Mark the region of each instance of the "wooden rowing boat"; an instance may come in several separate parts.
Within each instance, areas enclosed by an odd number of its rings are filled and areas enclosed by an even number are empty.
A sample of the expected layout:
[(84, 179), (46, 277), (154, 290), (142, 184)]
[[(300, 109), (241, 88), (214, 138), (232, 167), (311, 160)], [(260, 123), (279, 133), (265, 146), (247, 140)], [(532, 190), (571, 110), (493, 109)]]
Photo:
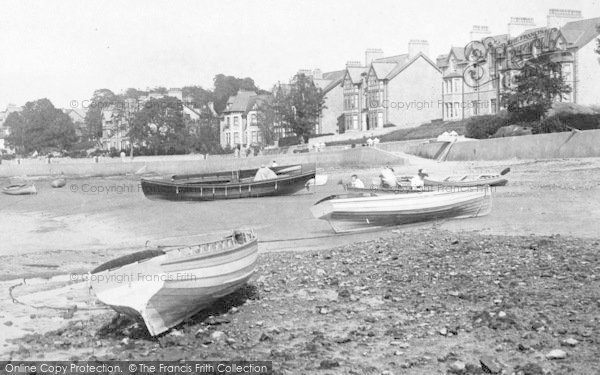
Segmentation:
[(272, 167), (271, 169), (277, 174), (277, 178), (259, 181), (253, 181), (258, 169), (239, 170), (222, 172), (182, 175), (175, 175), (169, 178), (147, 179), (141, 178), (142, 189), (146, 197), (152, 199), (156, 198), (174, 200), (209, 200), (230, 199), (292, 194), (305, 188), (310, 180), (315, 178), (316, 169), (314, 164), (300, 164), (296, 165)]
[(454, 192), (422, 192), (415, 194), (388, 194), (363, 196), (331, 196), (320, 201), (311, 207), (311, 211), (314, 217), (327, 221), (336, 233), (353, 231), (405, 224), (424, 221), (449, 218), (463, 218), (487, 215), (491, 210), (492, 203), (491, 190), (487, 188), (472, 188), (468, 191)]
[(13, 184), (3, 188), (2, 192), (5, 194), (10, 195), (22, 195), (37, 194), (37, 192), (36, 188), (34, 184)]
[(457, 176), (450, 176), (441, 180), (433, 179), (428, 177), (424, 178), (424, 182), (425, 186), (447, 186), (466, 187), (491, 186), (503, 186), (507, 184), (508, 180), (504, 177), (510, 170), (510, 168), (506, 168), (499, 174), (489, 174)]
[(235, 231), (231, 236), (218, 241), (193, 246), (174, 248), (170, 250), (147, 250), (116, 259), (102, 265), (90, 272), (89, 281), (98, 299), (118, 312), (142, 319), (151, 335), (158, 335), (211, 305), (214, 301), (235, 291), (245, 284), (254, 273), (258, 252), (258, 239), (252, 230)]

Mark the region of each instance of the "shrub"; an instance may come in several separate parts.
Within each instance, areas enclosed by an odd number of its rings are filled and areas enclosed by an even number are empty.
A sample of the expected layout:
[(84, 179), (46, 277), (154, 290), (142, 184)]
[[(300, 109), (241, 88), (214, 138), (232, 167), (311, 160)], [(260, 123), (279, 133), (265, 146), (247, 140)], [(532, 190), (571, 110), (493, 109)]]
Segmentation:
[(509, 125), (510, 121), (506, 116), (500, 114), (498, 115), (485, 115), (468, 118), (465, 128), (465, 136), (469, 138), (484, 139), (488, 138), (495, 134), (501, 127)]
[(566, 131), (567, 129), (557, 116), (551, 116), (533, 126), (533, 134), (549, 133)]
[(324, 133), (322, 134), (315, 134), (310, 136), (311, 140), (312, 139), (325, 136), (330, 136), (335, 134), (331, 133)]
[(396, 127), (396, 125), (392, 123), (386, 123), (388, 124), (384, 124), (383, 127), (386, 128), (392, 127)]
[(542, 133), (548, 133), (568, 131), (572, 129), (585, 130), (600, 129), (600, 114), (572, 113), (568, 113), (564, 112), (559, 114), (548, 117), (532, 130), (537, 134)]
[(296, 145), (300, 144), (300, 137), (296, 136), (287, 136), (289, 137), (284, 137), (279, 139), (278, 147), (279, 146), (280, 147)]
[(516, 108), (509, 110), (509, 119), (510, 123), (520, 123), (525, 122), (525, 123), (537, 121), (545, 114), (545, 109), (542, 105), (536, 104), (521, 108)]
[(12, 160), (16, 158), (16, 156), (17, 155), (13, 154), (2, 153), (1, 155), (0, 153), (0, 158), (3, 160)]

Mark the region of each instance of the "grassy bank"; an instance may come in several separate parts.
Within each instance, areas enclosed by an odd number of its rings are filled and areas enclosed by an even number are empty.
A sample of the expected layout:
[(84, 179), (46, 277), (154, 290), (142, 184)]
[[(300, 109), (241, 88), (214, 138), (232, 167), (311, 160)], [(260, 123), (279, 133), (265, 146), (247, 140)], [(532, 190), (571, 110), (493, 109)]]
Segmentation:
[[(465, 135), (465, 130), (466, 120), (460, 120), (462, 121), (451, 122), (449, 121), (428, 123), (414, 128), (398, 129), (378, 137), (381, 142), (392, 142), (409, 140), (435, 138), (444, 132), (456, 131), (460, 135)], [(342, 141), (328, 142), (326, 143), (328, 146), (358, 144), (366, 143), (367, 136), (362, 136), (364, 137)]]

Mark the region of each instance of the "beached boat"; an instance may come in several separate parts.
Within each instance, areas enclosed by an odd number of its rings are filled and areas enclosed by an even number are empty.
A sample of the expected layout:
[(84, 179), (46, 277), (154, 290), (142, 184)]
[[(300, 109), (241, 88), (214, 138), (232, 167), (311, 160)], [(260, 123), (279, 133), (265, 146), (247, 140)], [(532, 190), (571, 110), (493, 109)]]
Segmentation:
[(332, 228), (337, 233), (399, 225), (423, 221), (451, 218), (463, 218), (487, 215), (491, 210), (492, 203), (491, 190), (487, 188), (472, 188), (467, 191), (455, 192), (423, 192), (415, 194), (384, 194), (334, 196), (328, 197), (318, 202), (310, 208), (314, 217), (328, 221)]
[(59, 179), (56, 179), (51, 182), (51, 186), (54, 188), (60, 188), (65, 186), (66, 184), (66, 179), (62, 178), (57, 178)]
[(34, 184), (13, 184), (3, 188), (2, 191), (4, 194), (11, 195), (20, 195), (37, 194), (37, 192), (36, 188)]
[(176, 200), (215, 200), (292, 194), (308, 187), (306, 183), (315, 178), (316, 169), (314, 164), (300, 164), (296, 165), (281, 166), (269, 168), (277, 174), (277, 178), (258, 181), (253, 181), (258, 169), (238, 170), (221, 172), (183, 175), (175, 175), (169, 178), (159, 178), (153, 179), (145, 178), (141, 179), (142, 190), (147, 198), (154, 198)]
[(499, 174), (483, 174), (479, 175), (451, 176), (444, 179), (435, 179), (428, 177), (424, 178), (424, 182), (425, 186), (443, 186), (464, 187), (493, 186), (503, 186), (507, 184), (508, 180), (504, 177), (510, 170), (510, 168), (506, 168)]
[(175, 248), (168, 250), (147, 250), (110, 261), (94, 269), (89, 276), (90, 283), (98, 299), (118, 312), (142, 319), (151, 335), (158, 335), (211, 305), (214, 301), (235, 291), (245, 284), (254, 273), (258, 252), (258, 240), (253, 230), (240, 230), (222, 240), (186, 247)]

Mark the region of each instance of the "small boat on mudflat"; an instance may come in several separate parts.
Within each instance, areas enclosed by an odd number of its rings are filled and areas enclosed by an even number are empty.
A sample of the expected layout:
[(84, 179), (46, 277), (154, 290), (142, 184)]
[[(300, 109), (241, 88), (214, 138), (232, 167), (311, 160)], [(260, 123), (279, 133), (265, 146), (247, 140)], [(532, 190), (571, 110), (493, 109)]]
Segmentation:
[(510, 168), (506, 168), (499, 174), (486, 174), (471, 176), (473, 175), (457, 176), (450, 176), (442, 180), (434, 179), (428, 177), (424, 178), (424, 182), (425, 186), (442, 186), (465, 187), (494, 186), (503, 186), (507, 184), (508, 180), (504, 177), (510, 170)]
[(308, 187), (309, 180), (315, 179), (316, 169), (315, 164), (299, 164), (269, 168), (276, 174), (277, 178), (258, 181), (253, 181), (258, 169), (237, 170), (211, 173), (180, 175), (175, 175), (169, 178), (141, 178), (142, 189), (146, 197), (151, 199), (188, 200), (217, 200), (292, 194)]
[(311, 212), (315, 218), (326, 220), (336, 233), (347, 232), (413, 223), (424, 221), (451, 218), (463, 218), (487, 215), (491, 211), (492, 203), (491, 191), (488, 187), (458, 192), (422, 192), (415, 194), (392, 194), (352, 196), (332, 196), (321, 200), (311, 207)]
[(4, 194), (11, 195), (22, 195), (37, 194), (37, 192), (36, 188), (34, 184), (13, 184), (3, 188), (2, 191)]
[(57, 178), (59, 179), (56, 179), (51, 182), (51, 186), (54, 188), (60, 188), (65, 186), (66, 184), (66, 179), (62, 178)]
[(192, 246), (174, 248), (169, 250), (147, 250), (125, 256), (108, 262), (90, 272), (89, 281), (98, 299), (118, 312), (142, 319), (151, 335), (158, 335), (209, 306), (218, 299), (234, 292), (246, 283), (254, 273), (258, 252), (258, 240), (253, 230), (239, 230), (224, 239)]

